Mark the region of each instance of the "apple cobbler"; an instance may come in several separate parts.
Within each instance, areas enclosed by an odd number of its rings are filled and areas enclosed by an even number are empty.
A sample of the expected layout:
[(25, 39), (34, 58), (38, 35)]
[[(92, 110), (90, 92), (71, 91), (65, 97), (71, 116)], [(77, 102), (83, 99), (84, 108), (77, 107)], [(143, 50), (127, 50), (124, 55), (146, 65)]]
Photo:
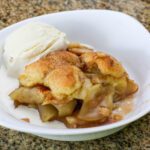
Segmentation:
[(26, 66), (24, 71), (19, 77), (20, 86), (9, 95), (13, 100), (16, 107), (20, 105), (25, 105), (29, 107), (32, 107), (38, 110), (42, 121), (45, 122), (52, 120), (58, 120), (63, 122), (66, 126), (70, 128), (74, 128), (91, 127), (96, 126), (110, 122), (115, 122), (122, 119), (122, 116), (113, 113), (113, 111), (116, 107), (116, 102), (123, 100), (129, 96), (134, 94), (138, 89), (137, 84), (132, 80), (130, 80), (128, 74), (122, 66), (116, 59), (109, 55), (102, 52), (96, 52), (89, 48), (85, 46), (78, 44), (73, 44), (73, 43), (68, 46), (67, 50), (63, 50), (52, 52), (33, 63)]

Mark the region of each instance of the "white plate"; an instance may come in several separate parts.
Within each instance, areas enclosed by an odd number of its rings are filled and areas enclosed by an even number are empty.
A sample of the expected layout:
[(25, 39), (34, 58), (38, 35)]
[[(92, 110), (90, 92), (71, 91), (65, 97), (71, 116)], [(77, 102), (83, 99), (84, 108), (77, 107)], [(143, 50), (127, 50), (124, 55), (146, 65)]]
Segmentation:
[[(10, 78), (7, 76), (5, 71), (2, 66), (0, 73), (0, 125), (4, 126), (8, 128), (37, 135), (43, 137), (51, 139), (71, 141), (87, 140), (92, 139), (99, 138), (111, 134), (121, 129), (126, 125), (134, 121), (143, 116), (150, 111), (150, 35), (148, 31), (137, 21), (131, 17), (122, 13), (118, 12), (111, 11), (105, 10), (78, 10), (45, 15), (25, 20), (18, 23), (10, 26), (0, 31), (0, 40), (2, 44), (6, 36), (11, 32), (17, 28), (29, 22), (36, 21), (44, 22), (55, 26), (59, 29), (67, 34), (69, 39), (94, 46), (98, 50), (102, 50), (107, 53), (111, 54), (120, 60), (129, 73), (130, 77), (135, 80), (138, 84), (140, 88), (134, 99), (134, 109), (131, 113), (126, 116), (124, 120), (118, 122), (113, 124), (95, 127), (91, 128), (77, 129), (68, 129), (61, 123), (56, 121), (48, 123), (42, 123), (36, 110), (30, 109), (22, 106), (22, 107), (15, 109), (12, 102), (8, 96), (8, 93), (13, 89), (18, 86), (18, 81)], [(25, 123), (19, 119), (24, 117), (29, 117), (32, 123)]]

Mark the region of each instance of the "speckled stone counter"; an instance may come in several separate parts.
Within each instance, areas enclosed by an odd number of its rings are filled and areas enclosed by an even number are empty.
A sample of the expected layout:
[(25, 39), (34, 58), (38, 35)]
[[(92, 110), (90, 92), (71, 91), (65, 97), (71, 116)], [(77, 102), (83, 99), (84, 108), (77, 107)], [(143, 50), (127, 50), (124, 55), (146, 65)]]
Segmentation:
[[(148, 115), (133, 123), (121, 131), (110, 136), (100, 139), (88, 141), (80, 142), (63, 142), (45, 139), (34, 136), (28, 134), (22, 133), (7, 129), (3, 127), (0, 127), (0, 150), (61, 150), (63, 149), (68, 150), (72, 149), (78, 150), (82, 149), (83, 150), (122, 150), (150, 150), (150, 113)], [(124, 12), (136, 18), (150, 31), (150, 0), (48, 0), (0, 0), (0, 29), (24, 19), (44, 14), (49, 13), (68, 10), (81, 9), (110, 9), (119, 11)]]

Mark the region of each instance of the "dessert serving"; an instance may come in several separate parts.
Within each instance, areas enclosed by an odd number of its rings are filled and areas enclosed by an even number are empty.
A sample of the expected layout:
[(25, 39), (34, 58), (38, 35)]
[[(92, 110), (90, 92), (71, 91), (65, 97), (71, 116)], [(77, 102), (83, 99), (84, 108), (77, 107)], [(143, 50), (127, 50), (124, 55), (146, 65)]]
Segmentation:
[[(49, 34), (44, 36), (43, 28), (39, 29), (42, 34), (34, 34), (37, 36), (32, 35), (32, 42), (24, 44), (29, 46), (20, 46), (20, 49), (15, 58), (12, 59), (16, 61), (11, 68), (12, 71), (16, 65), (18, 72), (19, 87), (10, 93), (10, 96), (13, 101), (15, 106), (23, 105), (37, 109), (43, 122), (58, 120), (64, 123), (68, 128), (80, 128), (97, 126), (115, 122), (121, 120), (123, 116), (114, 112), (119, 105), (118, 101), (122, 101), (131, 96), (138, 90), (138, 86), (134, 81), (130, 79), (126, 71), (120, 63), (120, 62), (113, 57), (103, 52), (97, 51), (83, 44), (70, 42), (66, 39), (65, 34), (51, 34), (50, 27), (45, 25)], [(11, 66), (7, 56), (5, 57), (6, 67)], [(24, 61), (23, 65), (19, 69), (17, 66), (19, 61)], [(5, 56), (6, 56), (8, 49), (9, 46), (5, 46)], [(26, 33), (22, 34), (20, 32), (19, 36), (26, 37)], [(57, 42), (58, 46), (52, 44), (56, 44), (56, 39), (58, 39), (62, 42)], [(35, 23), (28, 25), (29, 27), (34, 25), (35, 29)], [(63, 37), (59, 39), (59, 35), (63, 35)], [(49, 44), (51, 39), (55, 39)], [(41, 26), (38, 25), (37, 29)], [(35, 32), (39, 31), (39, 30), (35, 30)], [(10, 44), (7, 41), (6, 44)]]

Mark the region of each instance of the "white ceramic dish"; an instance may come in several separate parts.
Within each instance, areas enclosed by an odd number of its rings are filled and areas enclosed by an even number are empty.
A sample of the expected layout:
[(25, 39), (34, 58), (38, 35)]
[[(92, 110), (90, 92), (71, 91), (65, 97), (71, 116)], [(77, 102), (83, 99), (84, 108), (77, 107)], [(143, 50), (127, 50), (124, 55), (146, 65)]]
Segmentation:
[[(15, 110), (12, 102), (8, 96), (7, 96), (10, 91), (15, 88), (18, 84), (17, 80), (12, 79), (7, 76), (2, 65), (0, 72), (0, 125), (4, 126), (8, 128), (37, 135), (43, 137), (51, 139), (71, 141), (76, 141), (93, 139), (102, 137), (113, 133), (121, 129), (130, 123), (138, 119), (143, 116), (150, 111), (150, 35), (148, 31), (137, 21), (131, 17), (122, 13), (118, 12), (111, 11), (105, 10), (79, 10), (75, 11), (71, 11), (52, 14), (45, 15), (25, 20), (18, 23), (10, 26), (0, 31), (0, 40), (2, 44), (6, 36), (11, 32), (20, 26), (32, 21), (38, 21), (47, 23), (55, 26), (67, 34), (69, 39), (74, 41), (78, 41), (84, 43), (94, 46), (98, 50), (102, 50), (106, 52), (111, 54), (120, 60), (127, 70), (131, 78), (132, 78), (137, 82), (139, 86), (139, 90), (134, 99), (134, 110), (129, 114), (125, 118), (125, 119), (116, 123), (107, 125), (90, 128), (80, 129), (67, 129), (63, 124), (56, 121), (49, 123), (45, 123), (45, 124), (40, 121), (38, 113), (34, 110), (25, 107), (21, 107), (16, 109)], [(25, 117), (29, 117), (32, 123), (27, 123), (20, 120), (20, 119)]]

